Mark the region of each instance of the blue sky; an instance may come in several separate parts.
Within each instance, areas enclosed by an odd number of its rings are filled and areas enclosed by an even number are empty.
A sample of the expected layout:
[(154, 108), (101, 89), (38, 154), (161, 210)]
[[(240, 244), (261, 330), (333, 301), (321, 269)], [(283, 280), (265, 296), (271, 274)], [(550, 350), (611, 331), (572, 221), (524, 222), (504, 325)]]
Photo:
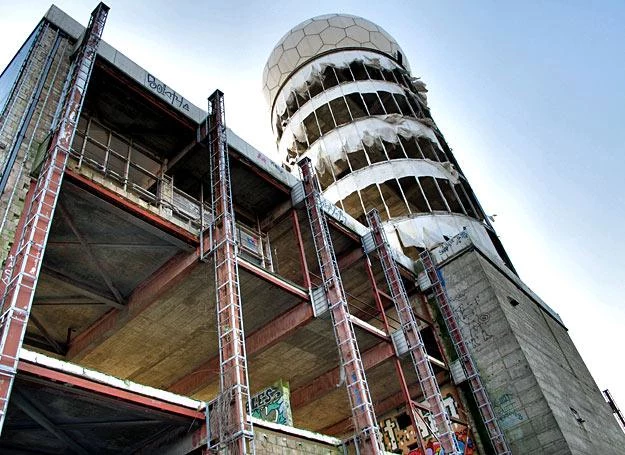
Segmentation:
[[(304, 2), (175, 2), (167, 1), (133, 2), (113, 0), (104, 39), (201, 107), (215, 87), (225, 91), (227, 120), (235, 132), (264, 152), (275, 156), (267, 109), (261, 91), (262, 69), (274, 45), (289, 28), (312, 16), (336, 12), (360, 15), (384, 27), (402, 45), (414, 73), (426, 82), (433, 115), (488, 213), (497, 215), (495, 226), (522, 279), (563, 317), (572, 337), (601, 389), (610, 388), (620, 407), (625, 408), (625, 370), (622, 351), (625, 326), (625, 198), (623, 192), (625, 97), (625, 2), (544, 1), (540, 2), (415, 2), (411, 1), (355, 2), (326, 1)], [(0, 7), (0, 68), (5, 66), (48, 7), (47, 1), (1, 2)], [(58, 0), (57, 5), (84, 24), (96, 2)]]

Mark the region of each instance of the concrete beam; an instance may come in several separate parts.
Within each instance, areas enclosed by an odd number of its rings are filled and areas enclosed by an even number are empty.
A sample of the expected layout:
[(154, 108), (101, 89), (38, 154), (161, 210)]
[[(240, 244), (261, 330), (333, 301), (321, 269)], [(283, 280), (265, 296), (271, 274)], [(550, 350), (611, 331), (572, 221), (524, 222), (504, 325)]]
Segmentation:
[[(246, 350), (248, 357), (260, 353), (294, 333), (299, 328), (312, 321), (314, 317), (312, 307), (309, 302), (302, 302), (272, 320), (267, 324), (246, 336)], [(190, 395), (217, 378), (219, 374), (219, 356), (214, 356), (198, 367), (192, 372), (170, 385), (167, 390), (171, 392), (183, 395)]]
[[(336, 389), (340, 384), (340, 368), (337, 367), (324, 373), (316, 378), (310, 383), (295, 390), (291, 394), (290, 400), (292, 408), (295, 409), (320, 398)], [(371, 369), (396, 355), (394, 349), (391, 343), (383, 342), (366, 351), (361, 355), (363, 366), (366, 370)]]
[(193, 269), (199, 264), (199, 252), (195, 251), (191, 253), (182, 252), (175, 256), (142, 283), (138, 285), (130, 296), (127, 305), (120, 309), (112, 309), (71, 341), (66, 357), (74, 361), (81, 359), (107, 338), (137, 316), (151, 305), (163, 294), (190, 274)]

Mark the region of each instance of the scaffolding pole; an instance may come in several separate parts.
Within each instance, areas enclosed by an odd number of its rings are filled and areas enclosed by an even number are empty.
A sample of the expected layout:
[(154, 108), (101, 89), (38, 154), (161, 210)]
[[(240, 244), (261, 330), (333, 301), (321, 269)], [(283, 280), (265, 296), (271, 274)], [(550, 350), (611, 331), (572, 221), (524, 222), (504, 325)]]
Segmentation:
[(445, 409), (442, 396), (431, 364), (428, 357), (420, 332), (415, 314), (406, 292), (398, 267), (393, 257), (378, 211), (374, 209), (366, 214), (368, 224), (371, 229), (374, 251), (376, 251), (382, 266), (393, 303), (398, 314), (401, 326), (420, 385), (423, 395), (436, 426), (434, 435), (439, 441), (447, 454), (456, 454), (460, 453), (451, 424), (451, 421)]
[(19, 355), (26, 329), (44, 253), (66, 166), (69, 151), (80, 115), (87, 87), (95, 61), (98, 47), (109, 9), (101, 2), (92, 13), (90, 21), (69, 72), (66, 81), (59, 119), (59, 126), (54, 132), (39, 176), (33, 192), (31, 201), (23, 215), (25, 220), (21, 231), (16, 238), (17, 247), (14, 256), (7, 259), (3, 276), (8, 278), (4, 285), (0, 323), (0, 432), (5, 419), (10, 395), (16, 373)]
[(445, 324), (477, 404), (482, 421), (487, 429), (492, 446), (496, 455), (511, 455), (511, 451), (497, 420), (494, 410), (476, 366), (462, 335), (457, 321), (450, 304), (444, 285), (439, 277), (439, 272), (434, 265), (430, 252), (426, 249), (419, 254), (426, 273), (432, 285), (436, 301), (443, 317)]
[(319, 184), (314, 172), (310, 159), (304, 158), (299, 164), (302, 173), (304, 189), (304, 199), (307, 210), (324, 290), (327, 299), (338, 349), (341, 366), (345, 372), (345, 381), (352, 413), (357, 442), (356, 446), (365, 454), (383, 454), (384, 450), (362, 362), (349, 312), (348, 306), (325, 215), (321, 209)]
[(213, 243), (211, 251), (214, 264), (217, 322), (220, 362), (220, 391), (211, 421), (215, 421), (218, 428), (218, 440), (212, 449), (234, 455), (254, 454), (254, 436), (251, 418), (251, 405), (240, 294), (234, 212), (232, 201), (230, 173), (227, 144), (223, 93), (217, 90), (209, 98), (209, 140), (211, 179), (211, 198), (213, 217), (211, 228)]

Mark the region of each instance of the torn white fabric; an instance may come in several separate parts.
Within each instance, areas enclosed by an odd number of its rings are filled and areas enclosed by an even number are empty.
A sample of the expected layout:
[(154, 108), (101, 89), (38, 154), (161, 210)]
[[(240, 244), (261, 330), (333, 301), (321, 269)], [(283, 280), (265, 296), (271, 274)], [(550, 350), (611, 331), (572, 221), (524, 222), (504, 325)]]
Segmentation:
[[(277, 97), (272, 110), (272, 119), (276, 114), (280, 115), (284, 113), (286, 109), (286, 100), (289, 94), (293, 92), (302, 94), (306, 92), (309, 86), (309, 82), (316, 79), (321, 80), (322, 74), (326, 67), (331, 66), (338, 68), (344, 68), (357, 61), (380, 69), (383, 68), (391, 71), (397, 69), (403, 70), (402, 67), (391, 59), (375, 52), (362, 49), (360, 50), (346, 50), (323, 55), (307, 64), (294, 73), (281, 89)], [(425, 86), (422, 82), (416, 87)]]
[(499, 256), (486, 231), (486, 227), (480, 222), (467, 216), (456, 214), (445, 214), (427, 213), (392, 219), (385, 222), (393, 226), (403, 245), (431, 249), (445, 241), (445, 237), (450, 238), (465, 230), (469, 232), (472, 240), (477, 246), (495, 257)]
[(452, 172), (448, 168), (447, 163), (439, 163), (428, 160), (406, 159), (397, 159), (390, 161), (382, 162), (373, 164), (353, 172), (327, 187), (324, 191), (324, 197), (334, 203), (336, 203), (358, 190), (361, 190), (373, 184), (380, 184), (384, 182), (409, 176), (419, 177), (422, 176), (428, 176), (447, 179), (453, 184), (458, 183), (458, 173), (451, 164)]
[[(399, 136), (406, 138), (426, 137), (436, 144), (441, 148), (437, 138), (432, 129), (415, 119), (396, 114), (362, 118), (334, 129), (314, 142), (303, 155), (309, 157), (315, 165), (316, 171), (320, 174), (330, 171), (338, 161), (347, 159), (347, 154), (363, 149), (363, 144), (369, 147), (376, 143), (376, 139), (382, 139), (388, 142), (399, 143)], [(305, 134), (302, 124), (287, 128), (278, 145), (279, 156), (296, 160), (296, 141), (305, 143)]]
[(373, 93), (379, 91), (385, 91), (405, 96), (405, 89), (399, 85), (391, 82), (370, 80), (364, 81), (356, 81), (338, 85), (322, 92), (307, 102), (297, 110), (289, 120), (289, 124), (296, 124), (301, 123), (308, 115), (322, 106), (337, 98), (353, 93)]

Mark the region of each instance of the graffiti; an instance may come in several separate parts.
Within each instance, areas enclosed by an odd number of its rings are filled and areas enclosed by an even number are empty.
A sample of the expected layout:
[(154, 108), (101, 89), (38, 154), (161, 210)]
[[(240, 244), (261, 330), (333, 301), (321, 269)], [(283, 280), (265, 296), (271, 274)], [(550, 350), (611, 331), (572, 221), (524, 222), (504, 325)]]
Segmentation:
[(293, 424), (290, 403), (290, 394), (288, 384), (280, 381), (279, 382), (263, 390), (255, 395), (251, 398), (252, 416), (268, 421), (280, 424), (292, 426)]
[(502, 428), (510, 428), (518, 423), (527, 419), (527, 417), (520, 410), (521, 405), (517, 397), (509, 393), (503, 393), (494, 401), (495, 412), (497, 415)]
[(11, 278), (11, 271), (12, 271), (15, 264), (15, 258), (13, 255), (9, 255), (6, 260), (6, 263), (5, 268), (2, 275), (2, 280), (4, 284), (8, 286), (9, 283)]
[(465, 227), (465, 229), (455, 236), (448, 240), (440, 246), (436, 251), (440, 254), (444, 254), (446, 253), (455, 246), (461, 246), (464, 240), (469, 238), (468, 232)]
[(335, 205), (331, 203), (331, 202), (324, 198), (320, 198), (320, 205), (323, 211), (325, 211), (329, 215), (334, 218), (341, 223), (345, 223), (346, 219), (345, 212)]
[(173, 106), (189, 111), (189, 103), (181, 96), (176, 92), (168, 87), (168, 86), (157, 79), (152, 75), (148, 73), (146, 80), (146, 85), (152, 90), (170, 100), (170, 102)]
[(479, 296), (475, 297), (473, 302), (463, 299), (464, 295), (458, 295), (455, 300), (465, 300), (456, 307), (456, 313), (460, 322), (468, 328), (468, 335), (466, 339), (474, 349), (479, 349), (482, 345), (494, 337), (487, 331), (487, 325), (490, 320), (490, 314), (486, 312), (481, 313), (475, 310), (479, 309), (480, 301)]
[[(444, 455), (443, 449), (432, 433), (437, 431), (436, 425), (432, 415), (426, 411), (418, 410), (419, 416), (417, 420), (417, 431), (413, 427), (410, 419), (406, 413), (401, 413), (381, 419), (380, 426), (386, 450), (395, 453), (400, 453), (410, 455)], [(478, 455), (474, 442), (466, 426), (458, 423), (452, 423), (453, 430), (461, 453), (468, 455)], [(457, 400), (449, 387), (444, 394), (443, 403), (450, 417), (460, 419), (460, 409)], [(423, 441), (423, 447), (420, 447), (420, 441)]]

